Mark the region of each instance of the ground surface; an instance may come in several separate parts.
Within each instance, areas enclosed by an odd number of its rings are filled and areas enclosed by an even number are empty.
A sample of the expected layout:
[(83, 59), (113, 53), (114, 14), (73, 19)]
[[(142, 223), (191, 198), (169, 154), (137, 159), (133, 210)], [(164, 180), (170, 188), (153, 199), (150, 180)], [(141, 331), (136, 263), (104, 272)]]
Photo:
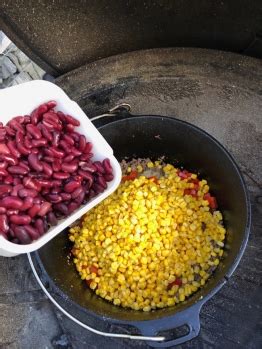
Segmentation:
[[(120, 102), (126, 101), (132, 105), (134, 113), (173, 115), (196, 124), (209, 132), (225, 145), (234, 156), (244, 174), (249, 190), (252, 207), (252, 227), (248, 246), (238, 268), (223, 289), (204, 306), (201, 312), (201, 333), (197, 339), (180, 346), (180, 348), (238, 348), (259, 349), (262, 344), (262, 319), (261, 315), (262, 273), (261, 263), (262, 241), (262, 184), (261, 180), (262, 166), (261, 156), (262, 124), (262, 92), (261, 88), (262, 68), (260, 61), (239, 56), (200, 50), (155, 50), (138, 54), (131, 54), (98, 62), (80, 69), (58, 79), (57, 83), (91, 116), (101, 113)], [(49, 303), (35, 281), (25, 255), (8, 259), (0, 258), (0, 349), (71, 348), (77, 349), (120, 348), (148, 348), (144, 343), (103, 338), (85, 331), (67, 319)]]

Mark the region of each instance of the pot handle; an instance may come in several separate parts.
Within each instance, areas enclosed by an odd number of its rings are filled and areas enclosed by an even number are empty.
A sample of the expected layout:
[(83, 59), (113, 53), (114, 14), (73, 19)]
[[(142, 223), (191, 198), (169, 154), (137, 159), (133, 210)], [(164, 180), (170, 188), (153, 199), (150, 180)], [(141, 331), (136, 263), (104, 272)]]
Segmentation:
[(140, 330), (143, 336), (148, 336), (152, 337), (158, 335), (163, 335), (159, 332), (171, 330), (183, 326), (187, 326), (189, 331), (187, 334), (177, 338), (166, 341), (161, 342), (157, 342), (147, 341), (147, 344), (152, 347), (163, 348), (169, 347), (181, 344), (194, 338), (199, 334), (200, 329), (200, 325), (199, 314), (203, 303), (200, 303), (186, 310), (171, 317), (167, 317), (147, 322), (136, 323), (136, 327)]

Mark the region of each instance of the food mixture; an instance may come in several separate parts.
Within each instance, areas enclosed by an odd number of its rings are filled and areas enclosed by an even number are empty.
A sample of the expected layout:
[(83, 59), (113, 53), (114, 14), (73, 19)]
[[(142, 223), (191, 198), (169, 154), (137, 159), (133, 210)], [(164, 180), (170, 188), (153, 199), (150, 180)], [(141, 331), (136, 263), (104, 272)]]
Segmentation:
[(152, 162), (148, 160), (139, 161), (134, 160), (129, 163), (123, 162), (122, 167), (124, 175), (121, 184), (114, 193), (86, 214), (80, 224), (71, 228), (69, 237), (74, 244), (72, 252), (74, 256), (74, 262), (81, 277), (96, 294), (116, 305), (144, 311), (171, 306), (181, 302), (204, 285), (217, 266), (223, 253), (224, 242), (226, 231), (222, 223), (222, 215), (217, 209), (216, 198), (210, 194), (208, 184), (205, 179), (199, 179), (196, 174), (176, 168), (170, 164), (166, 164), (161, 161)]

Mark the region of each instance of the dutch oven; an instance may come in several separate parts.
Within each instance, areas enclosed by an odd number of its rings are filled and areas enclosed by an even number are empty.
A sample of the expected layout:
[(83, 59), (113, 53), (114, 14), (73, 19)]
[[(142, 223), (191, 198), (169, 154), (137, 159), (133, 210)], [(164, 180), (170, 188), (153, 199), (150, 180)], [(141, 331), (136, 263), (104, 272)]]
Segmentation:
[(179, 167), (184, 167), (193, 172), (197, 172), (200, 176), (207, 179), (217, 200), (224, 218), (224, 222), (227, 232), (224, 254), (220, 263), (212, 276), (205, 285), (185, 301), (175, 306), (149, 312), (135, 311), (116, 306), (99, 297), (82, 282), (73, 263), (67, 259), (71, 248), (66, 230), (32, 255), (44, 274), (47, 280), (54, 285), (56, 292), (72, 304), (76, 305), (83, 312), (114, 324), (129, 325), (137, 328), (143, 336), (157, 336), (167, 330), (183, 326), (187, 326), (187, 332), (181, 337), (162, 342), (148, 342), (150, 346), (167, 347), (182, 343), (197, 336), (200, 329), (199, 315), (201, 308), (228, 280), (237, 266), (244, 252), (248, 238), (250, 226), (250, 206), (247, 190), (241, 174), (233, 158), (219, 142), (206, 132), (193, 125), (175, 118), (153, 115), (131, 115), (128, 111), (121, 109), (121, 111), (112, 116), (108, 115), (96, 119), (95, 124), (101, 133), (112, 147), (118, 160), (137, 157), (156, 159), (164, 155), (167, 161)]

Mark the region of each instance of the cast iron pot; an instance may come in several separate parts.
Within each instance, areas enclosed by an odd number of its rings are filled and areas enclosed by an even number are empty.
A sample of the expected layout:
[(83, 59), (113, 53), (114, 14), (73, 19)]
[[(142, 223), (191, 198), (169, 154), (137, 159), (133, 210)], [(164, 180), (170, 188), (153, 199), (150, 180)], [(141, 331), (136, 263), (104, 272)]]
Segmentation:
[(241, 174), (234, 160), (222, 145), (206, 132), (193, 125), (175, 118), (150, 115), (142, 116), (134, 116), (125, 111), (113, 116), (108, 116), (96, 121), (96, 126), (114, 150), (115, 156), (120, 160), (125, 158), (144, 157), (155, 159), (165, 155), (166, 161), (198, 173), (210, 183), (212, 193), (216, 196), (219, 206), (224, 218), (224, 222), (227, 232), (225, 250), (222, 260), (212, 276), (204, 286), (184, 302), (174, 306), (149, 312), (134, 311), (115, 306), (99, 297), (86, 287), (85, 283), (81, 281), (72, 262), (68, 263), (68, 255), (70, 247), (67, 237), (67, 232), (63, 232), (38, 251), (33, 254), (48, 280), (54, 284), (58, 293), (67, 298), (70, 303), (79, 306), (84, 313), (118, 324), (127, 324), (138, 328), (143, 336), (154, 336), (168, 330), (187, 325), (188, 332), (181, 337), (162, 342), (148, 342), (149, 345), (157, 347), (166, 347), (180, 344), (197, 336), (200, 329), (199, 315), (202, 305), (216, 293), (227, 281), (232, 274), (241, 259), (247, 243), (250, 226), (250, 205), (247, 190)]

